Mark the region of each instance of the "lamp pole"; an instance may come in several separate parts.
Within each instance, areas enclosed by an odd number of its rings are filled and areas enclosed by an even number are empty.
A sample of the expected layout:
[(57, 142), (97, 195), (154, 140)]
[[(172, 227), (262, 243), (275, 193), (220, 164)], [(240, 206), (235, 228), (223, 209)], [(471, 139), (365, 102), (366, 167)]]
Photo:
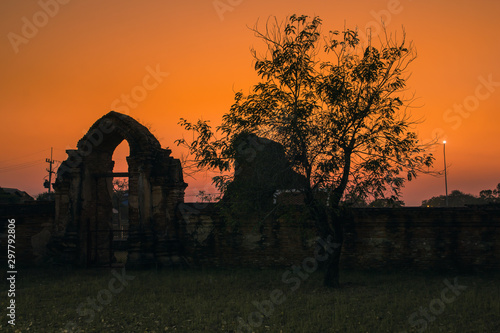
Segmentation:
[(447, 178), (447, 173), (446, 156), (446, 141), (443, 141), (443, 146), (444, 162), (444, 166), (445, 184), (446, 202), (446, 207), (448, 207), (448, 195)]

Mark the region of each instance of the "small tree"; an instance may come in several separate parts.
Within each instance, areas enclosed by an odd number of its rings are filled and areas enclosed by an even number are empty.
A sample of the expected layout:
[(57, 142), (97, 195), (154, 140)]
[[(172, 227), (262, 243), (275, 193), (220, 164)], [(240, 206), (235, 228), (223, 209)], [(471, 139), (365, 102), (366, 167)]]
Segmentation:
[(372, 208), (397, 208), (402, 207), (406, 204), (404, 202), (400, 200), (396, 200), (389, 198), (387, 199), (377, 199), (371, 202), (368, 206)]
[(128, 179), (122, 179), (116, 178), (118, 179), (113, 179), (112, 183), (113, 187), (113, 197), (112, 195), (113, 206), (117, 209), (118, 215), (118, 228), (122, 228), (122, 204), (124, 200), (128, 193), (129, 187)]
[(500, 203), (500, 182), (495, 189), (491, 190), (484, 190), (480, 191), (479, 197), (481, 201), (481, 203)]
[(55, 201), (55, 196), (54, 192), (49, 193), (47, 192), (42, 192), (44, 193), (40, 193), (34, 197), (38, 201)]
[[(360, 47), (357, 32), (352, 30), (331, 31), (321, 39), (321, 18), (293, 15), (280, 24), (276, 20), (268, 22), (264, 31), (254, 28), (255, 35), (266, 44), (266, 53), (259, 56), (254, 49), (255, 68), (261, 80), (248, 96), (237, 91), (234, 103), (228, 113), (223, 115), (222, 124), (214, 130), (205, 120), (191, 123), (182, 118), (180, 123), (185, 129), (197, 132), (197, 138), (190, 143), (181, 138), (177, 143), (187, 145), (194, 156), (198, 166), (225, 171), (232, 170), (238, 149), (235, 143), (240, 135), (252, 133), (282, 144), (288, 160), (294, 170), (304, 176), (307, 181), (303, 191), (307, 208), (322, 238), (331, 236), (337, 245), (327, 264), (325, 285), (339, 287), (339, 272), (338, 267), (343, 236), (344, 211), (340, 203), (346, 194), (364, 201), (368, 196), (377, 199), (389, 198), (397, 199), (406, 177), (409, 181), (432, 164), (432, 155), (427, 155), (411, 128), (414, 123), (407, 111), (411, 98), (405, 99), (406, 68), (415, 58), (414, 47), (406, 42), (404, 33), (400, 42), (385, 33), (376, 46)], [(228, 174), (215, 178), (216, 185), (223, 191), (232, 179)], [(324, 204), (324, 192), (328, 193), (328, 202)]]

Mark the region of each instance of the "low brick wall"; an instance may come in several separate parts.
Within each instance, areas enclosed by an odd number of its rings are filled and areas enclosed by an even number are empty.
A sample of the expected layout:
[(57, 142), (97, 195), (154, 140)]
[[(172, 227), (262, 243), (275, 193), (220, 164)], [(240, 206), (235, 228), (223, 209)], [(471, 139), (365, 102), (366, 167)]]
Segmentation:
[[(482, 270), (500, 270), (500, 206), (479, 206), (467, 208), (377, 208), (355, 209), (350, 220), (345, 222), (345, 239), (341, 260), (342, 267), (365, 268), (391, 268)], [(317, 238), (315, 229), (310, 221), (304, 221), (289, 213), (261, 221), (253, 216), (242, 219), (237, 226), (224, 222), (214, 204), (184, 203), (177, 208), (178, 228), (182, 255), (195, 265), (220, 266), (287, 266), (300, 263), (306, 258), (313, 256)], [(30, 204), (0, 205), (0, 258), (6, 261), (7, 221), (13, 217), (16, 221), (16, 262), (22, 264), (44, 263), (44, 256), (48, 254), (46, 247), (54, 220), (54, 202), (35, 202)]]
[(186, 257), (192, 260), (194, 264), (224, 266), (253, 266), (257, 267), (274, 266), (288, 266), (311, 255), (317, 237), (316, 232), (311, 224), (286, 221), (282, 219), (273, 220), (268, 218), (263, 224), (257, 217), (249, 217), (235, 225), (225, 223), (219, 214), (214, 204), (188, 204), (181, 204), (181, 211), (188, 212), (179, 216), (180, 225), (183, 232), (181, 237)]
[(380, 268), (385, 267), (406, 267), (430, 269), (457, 269), (461, 270), (478, 269), (500, 269), (500, 207), (477, 206), (468, 208), (407, 208), (385, 209), (355, 209), (353, 216), (353, 220), (346, 223), (342, 262), (344, 266)]
[(39, 202), (36, 201), (23, 204), (0, 204), (0, 257), (4, 263), (7, 259), (7, 227), (9, 219), (15, 219), (16, 240), (15, 247), (16, 266), (20, 267), (24, 265), (28, 265), (42, 263), (48, 252), (46, 246), (50, 238), (52, 226), (54, 222), (55, 208), (54, 202)]
[[(342, 267), (363, 268), (408, 268), (442, 270), (496, 270), (500, 269), (500, 207), (477, 206), (469, 208), (379, 208), (353, 209), (352, 219), (345, 222), (345, 238), (341, 260)], [(260, 224), (257, 218), (250, 218), (240, 221), (238, 229), (223, 223), (212, 205), (194, 208), (196, 204), (183, 204), (192, 208), (191, 214), (182, 220), (186, 231), (184, 235), (185, 252), (196, 264), (219, 265), (269, 266), (296, 264), (313, 255), (317, 237), (312, 223), (292, 221), (290, 217), (277, 219)]]

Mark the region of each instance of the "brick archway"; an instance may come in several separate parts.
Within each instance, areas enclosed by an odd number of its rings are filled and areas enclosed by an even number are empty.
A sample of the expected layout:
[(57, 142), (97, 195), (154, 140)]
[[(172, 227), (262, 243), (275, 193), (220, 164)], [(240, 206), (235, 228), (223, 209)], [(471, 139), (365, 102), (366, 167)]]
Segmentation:
[[(148, 129), (129, 116), (112, 111), (95, 122), (77, 145), (77, 149), (67, 151), (68, 157), (59, 168), (54, 186), (56, 195), (56, 213), (54, 229), (55, 240), (60, 244), (64, 261), (83, 266), (91, 264), (96, 265), (110, 264), (109, 247), (101, 245), (106, 243), (106, 230), (111, 230), (112, 210), (111, 194), (114, 163), (112, 157), (115, 149), (124, 139), (128, 142), (131, 156), (127, 156), (129, 184), (129, 229), (127, 266), (134, 267), (156, 265), (168, 265), (172, 263), (171, 258), (175, 251), (171, 245), (177, 243), (178, 235), (175, 220), (175, 207), (184, 200), (184, 190), (187, 185), (183, 180), (180, 160), (172, 158), (170, 149), (163, 149), (158, 141)], [(100, 250), (88, 251), (91, 244), (101, 244)]]

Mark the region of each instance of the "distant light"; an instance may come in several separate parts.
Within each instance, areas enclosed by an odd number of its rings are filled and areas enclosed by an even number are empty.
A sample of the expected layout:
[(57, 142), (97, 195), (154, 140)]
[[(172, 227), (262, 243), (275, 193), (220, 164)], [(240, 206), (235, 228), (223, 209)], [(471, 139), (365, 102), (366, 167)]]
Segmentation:
[(446, 144), (446, 141), (443, 141), (443, 144)]

